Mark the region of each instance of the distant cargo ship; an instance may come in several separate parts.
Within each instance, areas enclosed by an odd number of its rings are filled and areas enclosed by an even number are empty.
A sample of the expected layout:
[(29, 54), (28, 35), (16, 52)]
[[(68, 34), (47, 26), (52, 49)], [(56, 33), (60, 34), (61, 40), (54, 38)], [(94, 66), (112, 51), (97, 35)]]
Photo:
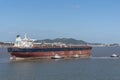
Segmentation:
[(86, 46), (75, 46), (71, 45), (59, 44), (41, 44), (38, 46), (35, 45), (33, 40), (29, 39), (25, 34), (25, 38), (24, 39), (20, 39), (22, 38), (18, 35), (17, 34), (15, 43), (13, 47), (9, 47), (8, 50), (8, 51), (10, 54), (10, 59), (24, 59), (39, 58), (53, 58), (53, 57), (55, 58), (57, 54), (57, 58), (71, 58), (77, 55), (77, 57), (84, 58), (88, 58), (90, 56), (92, 47), (90, 46), (84, 45)]

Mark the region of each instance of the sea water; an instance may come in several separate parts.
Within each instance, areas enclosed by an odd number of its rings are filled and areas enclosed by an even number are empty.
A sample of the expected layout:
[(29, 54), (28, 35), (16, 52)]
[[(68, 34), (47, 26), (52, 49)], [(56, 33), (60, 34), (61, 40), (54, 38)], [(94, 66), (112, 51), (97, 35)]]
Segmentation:
[(0, 80), (120, 80), (120, 58), (111, 58), (110, 56), (115, 53), (115, 54), (120, 55), (120, 47), (94, 47), (92, 50), (92, 55), (90, 58), (86, 59), (78, 59), (80, 58), (73, 59), (69, 59), (51, 60), (38, 60), (20, 61), (10, 61), (9, 59), (9, 55), (6, 48), (1, 48), (0, 51)]

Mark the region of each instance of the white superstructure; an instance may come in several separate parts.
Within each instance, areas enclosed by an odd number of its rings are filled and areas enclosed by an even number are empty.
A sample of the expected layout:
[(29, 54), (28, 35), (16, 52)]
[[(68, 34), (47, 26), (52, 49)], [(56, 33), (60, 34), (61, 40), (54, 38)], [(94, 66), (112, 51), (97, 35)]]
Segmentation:
[(14, 46), (15, 47), (32, 47), (33, 45), (33, 41), (29, 39), (26, 35), (26, 33), (24, 39), (20, 39), (22, 38), (18, 35), (16, 36), (16, 40)]

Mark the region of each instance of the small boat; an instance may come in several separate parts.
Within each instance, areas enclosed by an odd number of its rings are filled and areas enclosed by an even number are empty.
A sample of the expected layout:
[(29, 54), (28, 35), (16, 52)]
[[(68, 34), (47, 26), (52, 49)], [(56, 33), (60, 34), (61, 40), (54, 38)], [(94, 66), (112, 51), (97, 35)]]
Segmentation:
[(119, 55), (113, 54), (109, 57), (119, 57)]
[(54, 55), (56, 56), (52, 56), (51, 59), (61, 59), (65, 57), (60, 56), (57, 54)]
[(74, 58), (78, 58), (81, 57), (77, 54), (76, 54), (72, 57)]

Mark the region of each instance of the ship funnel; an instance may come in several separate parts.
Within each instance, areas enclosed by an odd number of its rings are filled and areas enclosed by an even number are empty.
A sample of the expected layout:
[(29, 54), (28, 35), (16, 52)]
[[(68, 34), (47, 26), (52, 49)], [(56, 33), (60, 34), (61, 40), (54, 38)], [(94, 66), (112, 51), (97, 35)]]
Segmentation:
[(17, 35), (16, 38), (20, 37), (20, 35)]
[(20, 41), (21, 39), (20, 35), (17, 35), (16, 37), (16, 41)]
[(21, 39), (20, 35), (17, 35), (16, 37), (16, 41), (21, 41)]
[(17, 34), (16, 39), (14, 46), (19, 47), (21, 44), (21, 40), (22, 42), (20, 35), (18, 35)]

